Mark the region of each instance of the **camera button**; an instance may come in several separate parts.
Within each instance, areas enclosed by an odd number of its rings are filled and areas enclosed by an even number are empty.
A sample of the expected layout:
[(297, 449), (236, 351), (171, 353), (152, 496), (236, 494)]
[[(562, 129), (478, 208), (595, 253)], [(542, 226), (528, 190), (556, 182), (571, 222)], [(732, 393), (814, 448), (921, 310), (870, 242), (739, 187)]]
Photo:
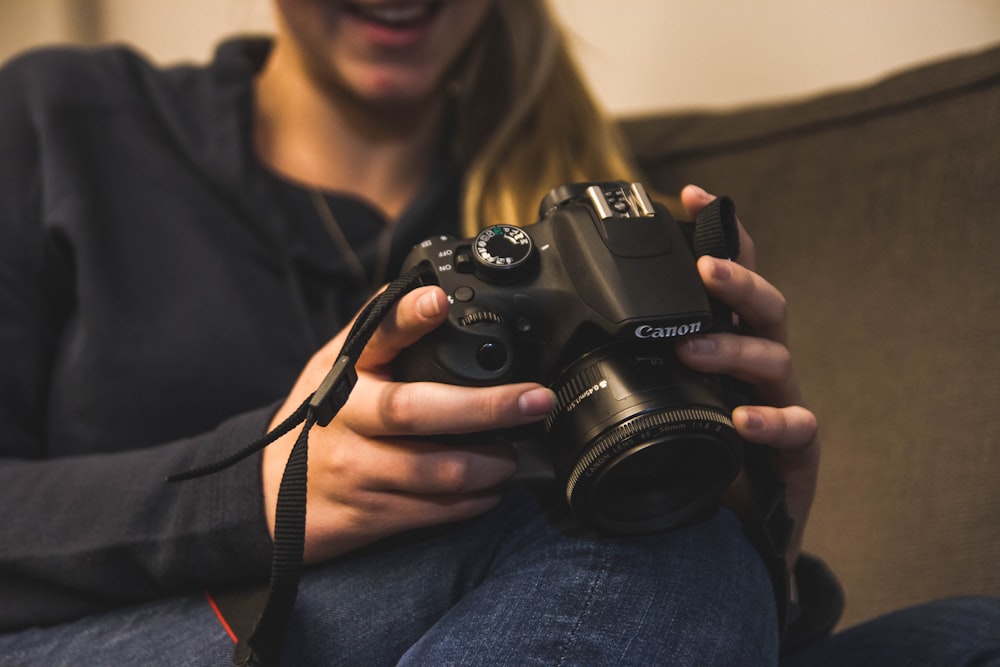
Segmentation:
[(506, 347), (501, 343), (497, 341), (487, 341), (480, 346), (476, 353), (476, 357), (477, 361), (482, 368), (489, 371), (497, 371), (503, 368), (507, 362), (508, 356)]
[(453, 294), (454, 300), (461, 302), (468, 302), (473, 300), (475, 296), (475, 292), (472, 287), (465, 286), (461, 286), (456, 288)]

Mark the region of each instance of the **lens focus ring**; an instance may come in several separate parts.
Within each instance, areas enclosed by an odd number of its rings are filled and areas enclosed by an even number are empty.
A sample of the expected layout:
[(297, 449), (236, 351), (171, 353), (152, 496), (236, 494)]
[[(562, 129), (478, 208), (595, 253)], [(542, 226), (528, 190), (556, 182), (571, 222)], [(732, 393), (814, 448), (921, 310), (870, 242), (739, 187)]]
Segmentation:
[(672, 432), (687, 430), (714, 430), (713, 425), (733, 429), (734, 425), (728, 416), (715, 410), (700, 408), (682, 408), (656, 412), (639, 416), (614, 428), (595, 442), (580, 459), (569, 474), (566, 491), (567, 500), (571, 501), (575, 491), (582, 477), (589, 477), (603, 466), (604, 462), (629, 449), (636, 438), (647, 439), (654, 438)]

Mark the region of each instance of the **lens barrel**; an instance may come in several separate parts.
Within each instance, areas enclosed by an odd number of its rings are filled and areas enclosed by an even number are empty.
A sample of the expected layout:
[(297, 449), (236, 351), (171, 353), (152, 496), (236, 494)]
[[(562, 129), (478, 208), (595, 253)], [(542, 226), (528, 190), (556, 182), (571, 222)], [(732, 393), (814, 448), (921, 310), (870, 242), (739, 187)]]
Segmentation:
[(573, 511), (584, 523), (614, 533), (636, 534), (660, 531), (697, 520), (712, 512), (743, 466), (743, 443), (732, 424), (721, 377), (692, 372), (677, 360), (672, 341), (666, 344), (614, 343), (585, 355), (568, 366), (552, 386), (558, 397), (557, 407), (546, 421), (547, 442), (556, 473)]

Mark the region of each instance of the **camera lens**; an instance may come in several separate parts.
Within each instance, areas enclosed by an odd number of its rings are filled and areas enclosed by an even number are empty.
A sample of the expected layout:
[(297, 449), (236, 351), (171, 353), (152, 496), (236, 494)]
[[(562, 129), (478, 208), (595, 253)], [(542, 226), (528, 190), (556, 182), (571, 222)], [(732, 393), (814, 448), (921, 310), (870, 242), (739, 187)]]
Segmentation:
[(731, 422), (721, 378), (691, 371), (678, 362), (671, 343), (659, 345), (616, 343), (588, 354), (567, 367), (553, 386), (560, 401), (547, 422), (548, 440), (555, 469), (574, 513), (584, 522), (607, 531), (630, 534), (652, 532), (692, 522), (713, 511), (742, 466), (743, 445)]

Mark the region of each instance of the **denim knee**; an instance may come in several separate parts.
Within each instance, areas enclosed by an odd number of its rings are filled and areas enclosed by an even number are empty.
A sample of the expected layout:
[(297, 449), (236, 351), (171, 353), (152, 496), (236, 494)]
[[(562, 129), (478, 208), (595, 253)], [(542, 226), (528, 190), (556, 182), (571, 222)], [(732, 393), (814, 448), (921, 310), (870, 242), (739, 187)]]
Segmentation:
[(500, 559), (482, 583), (465, 596), (406, 653), (401, 665), (623, 665), (758, 665), (777, 664), (777, 615), (769, 580), (762, 561), (744, 537), (738, 520), (726, 510), (706, 523), (658, 535), (627, 538), (572, 538), (544, 529)]

